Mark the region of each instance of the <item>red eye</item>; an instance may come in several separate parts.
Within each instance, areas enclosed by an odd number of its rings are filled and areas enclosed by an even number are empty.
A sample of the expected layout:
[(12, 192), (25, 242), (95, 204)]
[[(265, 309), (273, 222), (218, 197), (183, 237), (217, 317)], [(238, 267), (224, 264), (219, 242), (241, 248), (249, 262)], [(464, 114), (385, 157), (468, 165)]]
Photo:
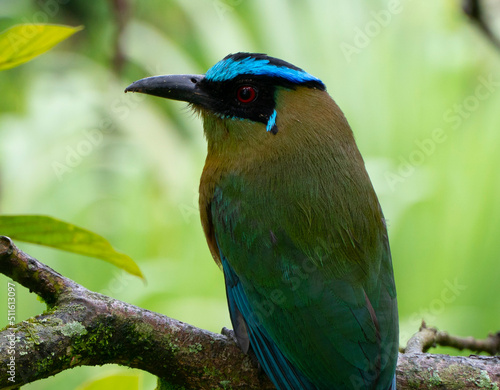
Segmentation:
[(242, 103), (249, 103), (256, 99), (256, 91), (254, 87), (250, 86), (242, 86), (238, 88), (237, 93), (237, 99)]

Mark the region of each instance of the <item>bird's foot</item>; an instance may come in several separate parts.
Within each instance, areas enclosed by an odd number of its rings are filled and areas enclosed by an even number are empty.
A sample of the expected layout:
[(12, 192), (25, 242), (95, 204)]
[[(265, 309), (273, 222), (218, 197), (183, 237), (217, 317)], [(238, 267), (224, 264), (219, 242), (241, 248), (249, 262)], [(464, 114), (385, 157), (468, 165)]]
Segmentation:
[[(257, 367), (259, 371), (259, 373), (263, 372), (263, 370), (259, 362), (255, 353), (251, 347), (246, 354), (248, 355), (253, 365)], [(239, 344), (234, 331), (225, 327), (223, 327), (221, 331), (221, 335), (225, 336), (233, 341), (239, 346)]]
[(232, 340), (237, 344), (238, 344), (238, 342), (234, 331), (225, 327), (223, 327), (221, 331), (221, 334)]

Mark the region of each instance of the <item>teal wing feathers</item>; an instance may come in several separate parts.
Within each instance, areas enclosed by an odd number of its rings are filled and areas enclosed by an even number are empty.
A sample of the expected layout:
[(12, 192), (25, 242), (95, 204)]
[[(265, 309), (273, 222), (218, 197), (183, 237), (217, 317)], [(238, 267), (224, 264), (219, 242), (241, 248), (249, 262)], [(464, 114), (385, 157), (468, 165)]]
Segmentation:
[[(234, 271), (221, 252), (222, 264), (225, 278), (228, 303), (232, 322), (234, 327), (236, 336), (240, 344), (246, 345), (246, 340), (249, 340), (253, 350), (267, 375), (279, 389), (290, 390), (298, 389), (309, 390), (315, 390), (316, 388), (302, 373), (297, 370), (283, 354), (272, 339), (259, 319), (254, 313), (252, 305), (249, 302), (243, 287)], [(240, 325), (244, 322), (244, 330)]]
[(385, 227), (375, 232), (378, 236), (371, 248), (361, 248), (362, 255), (373, 257), (369, 262), (341, 263), (346, 252), (344, 240), (334, 240), (335, 235), (322, 237), (310, 237), (304, 241), (313, 243), (308, 246), (297, 240), (295, 234), (288, 231), (293, 223), (301, 223), (290, 219), (294, 212), (280, 211), (280, 205), (289, 200), (264, 197), (266, 204), (255, 201), (255, 193), (245, 190), (244, 179), (232, 176), (223, 180), (215, 190), (210, 207), (210, 217), (223, 265), (231, 317), (239, 340), (248, 339), (267, 373), (280, 389), (327, 389), (358, 388), (389, 389), (392, 384), (397, 354), (397, 318), (396, 299), (391, 261)]

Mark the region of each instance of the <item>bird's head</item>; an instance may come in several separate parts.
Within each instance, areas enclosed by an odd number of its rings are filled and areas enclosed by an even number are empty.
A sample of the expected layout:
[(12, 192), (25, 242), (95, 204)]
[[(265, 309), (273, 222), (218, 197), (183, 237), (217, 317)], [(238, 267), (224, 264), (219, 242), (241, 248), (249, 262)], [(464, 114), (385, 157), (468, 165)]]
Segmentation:
[(200, 112), (203, 118), (206, 136), (209, 143), (223, 143), (232, 139), (238, 142), (267, 139), (280, 138), (288, 120), (299, 122), (306, 119), (306, 115), (316, 117), (322, 113), (321, 100), (328, 100), (331, 112), (333, 101), (326, 92), (325, 86), (322, 81), (301, 69), (285, 61), (262, 54), (240, 52), (227, 56), (208, 70), (205, 75), (172, 75), (148, 77), (132, 83), (125, 91), (138, 92), (190, 103), (195, 110)]

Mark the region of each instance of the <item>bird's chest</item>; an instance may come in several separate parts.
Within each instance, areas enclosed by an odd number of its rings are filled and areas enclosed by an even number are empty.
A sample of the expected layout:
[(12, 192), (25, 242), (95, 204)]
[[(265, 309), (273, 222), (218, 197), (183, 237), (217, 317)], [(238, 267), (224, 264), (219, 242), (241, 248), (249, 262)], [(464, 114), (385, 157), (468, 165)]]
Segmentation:
[(231, 260), (231, 264), (236, 272), (255, 273), (255, 277), (273, 274), (281, 275), (291, 253), (298, 249), (292, 239), (294, 235), (293, 226), (304, 226), (306, 215), (300, 201), (303, 196), (291, 187), (281, 172), (257, 166), (255, 172), (248, 174), (237, 171), (213, 174), (211, 182), (207, 181), (202, 201), (205, 206), (210, 223), (213, 239), (223, 256)]

